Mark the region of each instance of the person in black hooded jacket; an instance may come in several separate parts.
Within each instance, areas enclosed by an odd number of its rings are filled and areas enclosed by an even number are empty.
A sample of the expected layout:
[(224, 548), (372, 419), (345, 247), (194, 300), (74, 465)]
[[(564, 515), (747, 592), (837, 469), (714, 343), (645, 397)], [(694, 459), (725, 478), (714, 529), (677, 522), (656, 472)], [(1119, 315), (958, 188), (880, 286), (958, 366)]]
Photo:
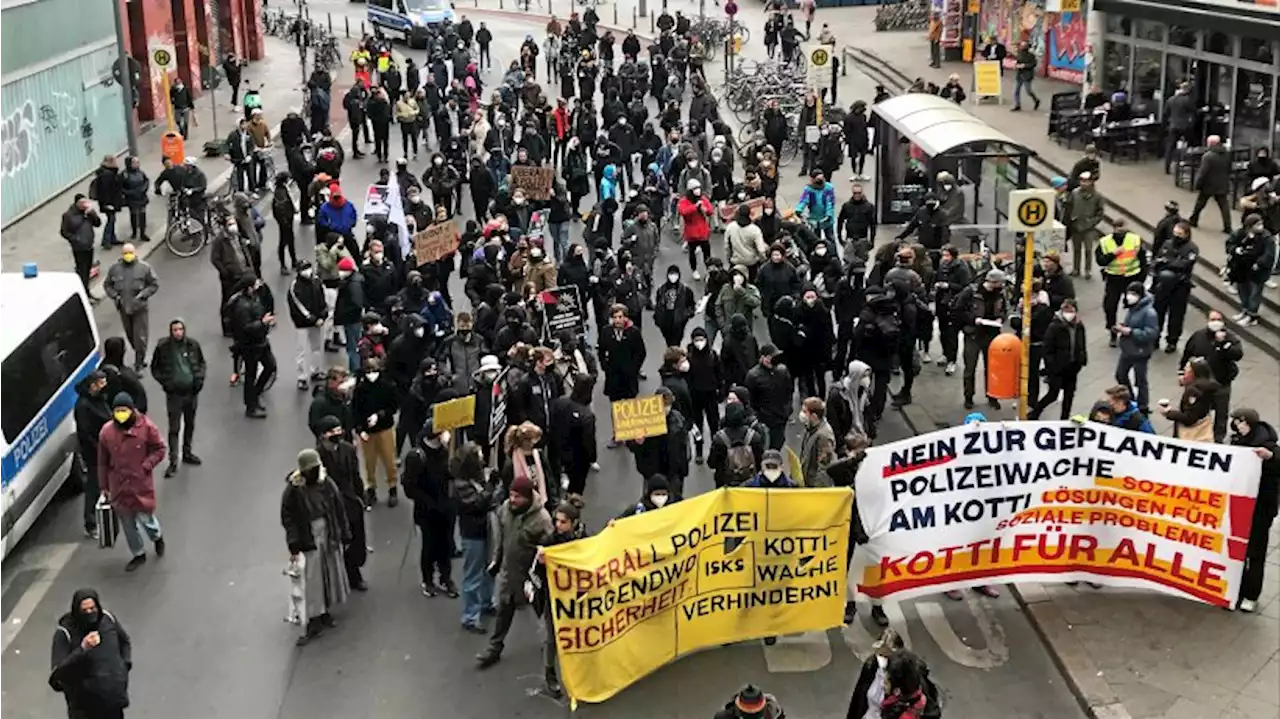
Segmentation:
[(576, 383), (569, 395), (556, 398), (551, 404), (549, 456), (552, 465), (568, 478), (567, 492), (571, 495), (584, 493), (590, 468), (597, 460), (596, 418), (591, 408), (591, 400), (594, 384), (585, 382)]
[(683, 484), (688, 472), (688, 458), (689, 454), (687, 426), (683, 415), (675, 407), (675, 395), (670, 388), (662, 386), (655, 393), (661, 397), (666, 413), (667, 433), (661, 436), (638, 439), (627, 443), (633, 454), (636, 468), (641, 477), (665, 476), (669, 481), (672, 492), (678, 496), (683, 496)]
[(1247, 613), (1255, 611), (1262, 589), (1268, 541), (1271, 527), (1280, 506), (1280, 437), (1273, 426), (1261, 420), (1257, 410), (1241, 406), (1231, 413), (1231, 445), (1251, 448), (1262, 461), (1261, 479), (1254, 509), (1239, 597), (1239, 609)]
[(803, 340), (796, 352), (789, 356), (787, 363), (797, 378), (799, 389), (802, 397), (825, 397), (826, 391), (825, 375), (831, 363), (835, 341), (830, 310), (813, 286), (805, 287), (795, 316), (796, 322), (802, 333)]
[(638, 502), (629, 506), (618, 515), (617, 520), (656, 510), (668, 505), (672, 502), (680, 499), (679, 491), (673, 489), (667, 477), (659, 472), (645, 478), (644, 491)]
[(768, 322), (770, 339), (780, 355), (779, 362), (784, 362), (789, 366), (805, 366), (805, 359), (801, 356), (808, 339), (804, 327), (796, 321), (797, 303), (795, 297), (787, 295), (777, 299)]
[[(689, 367), (686, 378), (691, 400), (691, 413), (686, 416), (690, 427), (699, 433), (694, 437), (695, 443), (694, 459), (697, 464), (703, 464), (703, 449), (706, 441), (718, 431), (720, 423), (718, 405), (726, 387), (723, 367), (719, 354), (711, 348), (706, 329), (698, 327), (691, 332), (691, 341), (686, 347), (686, 354)], [(706, 435), (701, 434), (704, 421), (706, 426)]]
[(509, 350), (518, 343), (522, 343), (532, 346), (538, 344), (538, 336), (531, 325), (527, 322), (524, 308), (517, 306), (507, 307), (503, 314), (504, 325), (498, 329), (493, 344), (493, 353), (505, 364)]
[(406, 454), (404, 461), (404, 475), (406, 494), (414, 503), (414, 523), (420, 528), (422, 537), (420, 563), (422, 593), (430, 598), (443, 593), (452, 599), (460, 595), (451, 575), (451, 557), (453, 549), (453, 528), (457, 512), (450, 487), (452, 480), (449, 467), (449, 432), (435, 432), (430, 420), (423, 427), (415, 446)]
[(97, 464), (99, 437), (101, 428), (112, 420), (111, 396), (106, 394), (107, 376), (101, 369), (91, 373), (76, 385), (77, 397), (74, 414), (78, 447), (85, 471), (83, 494), (83, 521), (86, 536), (97, 539), (96, 505), (100, 492)]
[(739, 313), (732, 316), (721, 346), (721, 354), (725, 386), (730, 387), (743, 384), (747, 374), (759, 359), (759, 348), (758, 343), (745, 316)]
[(106, 374), (107, 386), (103, 397), (112, 398), (120, 392), (126, 392), (134, 399), (136, 409), (146, 415), (148, 403), (146, 390), (137, 373), (125, 361), (125, 339), (121, 337), (110, 337), (103, 341), (103, 357), (100, 369)]
[(122, 718), (124, 709), (130, 705), (128, 689), (132, 660), (132, 645), (130, 635), (113, 615), (103, 609), (96, 590), (87, 588), (74, 591), (69, 612), (60, 617), (52, 639), (50, 685), (52, 689), (65, 695), (69, 719)]

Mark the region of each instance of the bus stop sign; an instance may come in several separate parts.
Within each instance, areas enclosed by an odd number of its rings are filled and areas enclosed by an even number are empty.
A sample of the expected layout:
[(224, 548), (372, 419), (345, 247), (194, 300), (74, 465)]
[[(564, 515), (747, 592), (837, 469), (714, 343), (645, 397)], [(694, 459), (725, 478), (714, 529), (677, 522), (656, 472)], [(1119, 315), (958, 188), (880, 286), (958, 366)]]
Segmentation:
[(1055, 218), (1055, 191), (1050, 189), (1013, 190), (1009, 195), (1008, 220), (1008, 230), (1016, 232), (1032, 232), (1052, 229)]

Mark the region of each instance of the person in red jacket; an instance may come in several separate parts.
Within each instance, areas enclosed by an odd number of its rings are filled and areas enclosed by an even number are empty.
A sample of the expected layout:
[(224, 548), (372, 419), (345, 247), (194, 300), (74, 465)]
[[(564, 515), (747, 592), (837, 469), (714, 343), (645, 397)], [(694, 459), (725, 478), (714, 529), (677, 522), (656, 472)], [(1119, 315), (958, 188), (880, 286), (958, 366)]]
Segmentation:
[(694, 179), (687, 182), (687, 191), (677, 204), (677, 210), (683, 221), (683, 238), (688, 250), (690, 267), (695, 281), (701, 280), (701, 275), (698, 271), (696, 252), (700, 248), (705, 262), (709, 263), (711, 258), (709, 219), (712, 213), (712, 206), (708, 198), (704, 196), (700, 181)]
[(133, 399), (127, 392), (115, 394), (112, 405), (112, 420), (100, 429), (97, 459), (98, 475), (104, 495), (118, 517), (132, 556), (125, 570), (131, 573), (147, 561), (146, 553), (139, 527), (153, 540), (157, 557), (164, 556), (165, 545), (160, 524), (155, 515), (157, 503), (152, 472), (166, 457), (166, 446), (160, 431), (148, 417), (137, 410)]
[(552, 132), (553, 146), (553, 160), (556, 167), (562, 166), (570, 134), (570, 115), (567, 109), (567, 100), (562, 97), (557, 100), (557, 106), (551, 113), (553, 124)]

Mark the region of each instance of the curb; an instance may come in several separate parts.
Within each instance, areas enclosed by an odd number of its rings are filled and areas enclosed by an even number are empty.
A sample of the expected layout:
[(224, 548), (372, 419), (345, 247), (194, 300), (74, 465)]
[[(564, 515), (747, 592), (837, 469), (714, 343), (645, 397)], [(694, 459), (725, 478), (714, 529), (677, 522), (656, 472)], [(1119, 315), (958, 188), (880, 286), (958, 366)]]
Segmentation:
[[(1085, 714), (1092, 719), (1132, 719), (1130, 715), (1092, 658), (1072, 630), (1072, 626), (1058, 609), (1053, 600), (1038, 583), (1007, 585), (1010, 591)], [(915, 405), (908, 405), (898, 410), (911, 432), (918, 435), (932, 431), (936, 427), (950, 426), (935, 421), (929, 413)]]
[[(522, 11), (473, 7), (465, 10), (454, 10), (459, 17), (465, 14), (476, 13), (493, 15), (514, 20), (520, 20), (532, 23), (550, 19), (552, 15), (548, 13), (527, 13)], [(656, 35), (641, 30), (639, 26), (630, 28), (617, 24), (608, 24), (602, 21), (596, 26), (612, 31), (625, 33), (634, 31), (637, 37), (645, 40), (652, 41), (656, 39)], [(567, 22), (567, 17), (561, 20)], [(556, 19), (561, 19), (558, 15)]]

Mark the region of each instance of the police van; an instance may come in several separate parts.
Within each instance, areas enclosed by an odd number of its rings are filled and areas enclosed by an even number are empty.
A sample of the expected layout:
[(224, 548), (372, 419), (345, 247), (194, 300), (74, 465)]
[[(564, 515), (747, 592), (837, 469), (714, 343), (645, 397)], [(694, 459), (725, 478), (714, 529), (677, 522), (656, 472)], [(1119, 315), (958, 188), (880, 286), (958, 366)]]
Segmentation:
[(425, 48), (428, 42), (429, 30), (447, 21), (451, 23), (455, 21), (454, 11), (451, 0), (367, 0), (367, 16), (370, 24), (390, 37), (401, 36), (411, 48)]
[(0, 464), (0, 542), (6, 557), (69, 478), (81, 482), (73, 413), (77, 398), (77, 385), (98, 367), (101, 360), (98, 330), (83, 285), (75, 273), (38, 273), (34, 265), (26, 265), (21, 273), (0, 273), (0, 423), (0, 449), (4, 455)]

